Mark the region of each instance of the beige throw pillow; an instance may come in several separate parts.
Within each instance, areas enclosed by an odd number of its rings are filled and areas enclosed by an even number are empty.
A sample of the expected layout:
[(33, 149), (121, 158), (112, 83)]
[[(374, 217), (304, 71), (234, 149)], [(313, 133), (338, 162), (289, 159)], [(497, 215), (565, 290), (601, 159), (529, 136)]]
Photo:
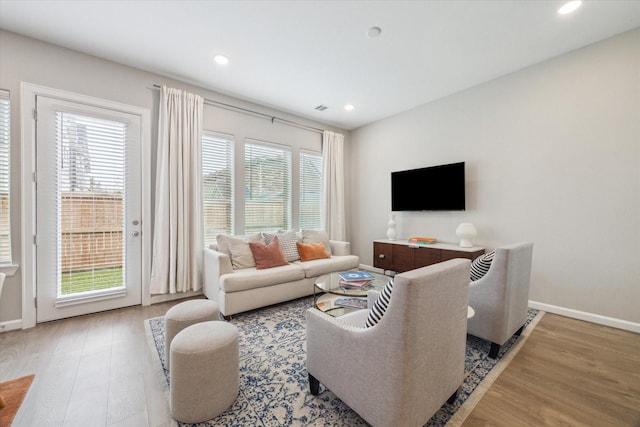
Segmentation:
[(228, 246), (231, 257), (232, 265), (234, 269), (241, 269), (255, 267), (256, 265), (254, 257), (248, 242), (260, 243), (264, 243), (262, 236), (263, 235), (259, 233), (255, 235), (238, 237), (228, 237)]
[(216, 236), (217, 251), (225, 254), (230, 257), (231, 255), (229, 251), (229, 247), (228, 240), (230, 236), (222, 234), (220, 234)]

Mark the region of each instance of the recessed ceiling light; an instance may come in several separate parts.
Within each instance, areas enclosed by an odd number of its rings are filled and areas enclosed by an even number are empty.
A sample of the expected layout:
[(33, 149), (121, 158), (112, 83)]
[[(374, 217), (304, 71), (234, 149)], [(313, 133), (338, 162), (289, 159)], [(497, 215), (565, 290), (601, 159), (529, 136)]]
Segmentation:
[(562, 7), (558, 8), (558, 13), (562, 15), (568, 14), (574, 11), (581, 6), (582, 2), (582, 0), (574, 0), (566, 2)]
[(218, 54), (214, 56), (214, 60), (217, 64), (222, 65), (226, 65), (229, 63), (229, 59), (227, 56), (220, 54)]
[(381, 28), (377, 27), (373, 26), (375, 27), (370, 27), (367, 31), (367, 35), (369, 38), (373, 38), (378, 37), (381, 33)]
[(354, 105), (350, 104), (346, 104), (344, 107), (345, 110), (350, 111), (354, 110)]

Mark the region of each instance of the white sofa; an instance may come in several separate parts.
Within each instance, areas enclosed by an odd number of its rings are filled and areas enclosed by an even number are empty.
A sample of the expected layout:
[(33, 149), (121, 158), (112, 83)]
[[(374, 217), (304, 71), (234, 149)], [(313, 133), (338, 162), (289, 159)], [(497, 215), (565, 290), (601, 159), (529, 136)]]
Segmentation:
[[(310, 295), (314, 293), (314, 283), (317, 277), (324, 274), (355, 269), (359, 267), (359, 257), (350, 254), (350, 242), (328, 240), (330, 248), (330, 258), (305, 261), (293, 260), (286, 265), (264, 269), (254, 267), (238, 268), (237, 263), (232, 263), (232, 255), (218, 240), (218, 244), (204, 249), (203, 264), (204, 268), (203, 291), (206, 297), (218, 303), (221, 314), (227, 318), (234, 314)], [(304, 241), (300, 232), (298, 232), (299, 239)]]

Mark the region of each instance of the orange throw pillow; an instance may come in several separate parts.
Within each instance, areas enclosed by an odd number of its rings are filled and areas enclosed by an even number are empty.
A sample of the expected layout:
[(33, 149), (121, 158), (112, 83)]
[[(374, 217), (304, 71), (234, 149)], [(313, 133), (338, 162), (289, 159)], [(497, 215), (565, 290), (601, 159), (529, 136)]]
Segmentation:
[(326, 258), (330, 258), (330, 256), (326, 250), (323, 242), (315, 243), (310, 243), (308, 244), (297, 242), (298, 251), (300, 255), (301, 261), (306, 261), (310, 260)]
[(256, 269), (266, 269), (283, 265), (287, 265), (288, 263), (283, 253), (277, 236), (276, 235), (268, 245), (257, 242), (250, 242), (249, 245), (254, 257), (256, 264)]

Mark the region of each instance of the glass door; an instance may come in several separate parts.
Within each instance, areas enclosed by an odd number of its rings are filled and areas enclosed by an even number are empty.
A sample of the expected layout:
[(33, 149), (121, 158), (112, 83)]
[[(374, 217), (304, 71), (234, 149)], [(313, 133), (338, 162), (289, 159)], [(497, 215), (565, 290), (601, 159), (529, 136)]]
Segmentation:
[(141, 304), (141, 257), (140, 220), (141, 209), (140, 144), (140, 117), (129, 113), (38, 96), (37, 100), (36, 171), (36, 239), (37, 321), (41, 322), (133, 305)]

